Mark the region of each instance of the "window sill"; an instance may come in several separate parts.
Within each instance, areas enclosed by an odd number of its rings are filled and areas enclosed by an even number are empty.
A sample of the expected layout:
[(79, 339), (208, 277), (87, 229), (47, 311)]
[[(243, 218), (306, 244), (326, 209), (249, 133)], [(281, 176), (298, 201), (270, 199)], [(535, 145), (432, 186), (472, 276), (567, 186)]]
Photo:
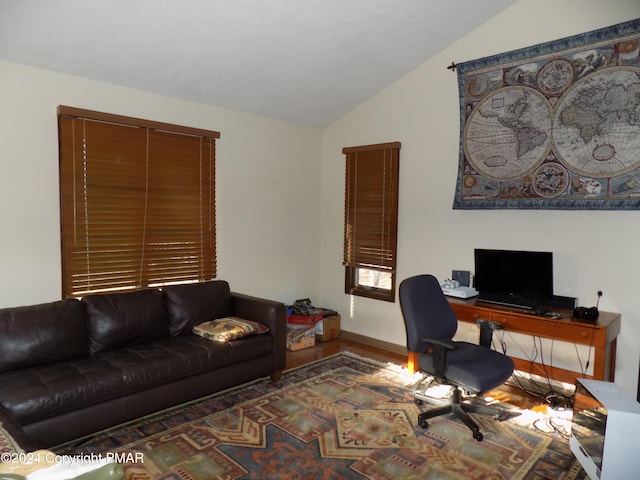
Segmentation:
[(374, 299), (379, 300), (391, 302), (395, 302), (395, 291), (391, 290), (383, 290), (374, 288), (370, 288), (361, 286), (357, 286), (352, 288), (347, 293), (351, 295), (365, 297)]

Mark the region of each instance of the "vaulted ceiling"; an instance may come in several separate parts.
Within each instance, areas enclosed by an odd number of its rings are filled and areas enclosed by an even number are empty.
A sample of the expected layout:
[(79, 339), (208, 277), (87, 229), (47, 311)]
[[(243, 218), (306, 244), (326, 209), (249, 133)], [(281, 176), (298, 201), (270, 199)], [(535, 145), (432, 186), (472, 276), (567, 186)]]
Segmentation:
[(518, 0), (125, 0), (0, 0), (0, 59), (104, 82), (311, 126), (326, 126), (417, 67)]

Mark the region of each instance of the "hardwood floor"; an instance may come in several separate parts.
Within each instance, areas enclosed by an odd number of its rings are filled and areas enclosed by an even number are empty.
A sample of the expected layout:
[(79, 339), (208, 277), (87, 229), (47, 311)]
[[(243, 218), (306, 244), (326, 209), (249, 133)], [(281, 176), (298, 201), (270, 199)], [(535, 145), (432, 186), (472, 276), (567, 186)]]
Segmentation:
[(297, 367), (344, 351), (348, 351), (361, 356), (384, 362), (390, 361), (400, 365), (406, 367), (407, 363), (407, 357), (403, 355), (340, 337), (337, 339), (326, 342), (316, 342), (315, 347), (294, 351), (287, 350), (287, 356), (285, 370)]
[[(341, 352), (348, 351), (361, 356), (384, 362), (392, 362), (403, 367), (407, 367), (407, 356), (399, 353), (368, 345), (340, 337), (337, 339), (326, 342), (316, 342), (315, 347), (294, 351), (287, 350), (285, 371)], [(544, 403), (541, 399), (528, 394), (515, 386), (505, 385), (487, 394), (497, 400), (512, 404), (524, 409), (537, 407)]]

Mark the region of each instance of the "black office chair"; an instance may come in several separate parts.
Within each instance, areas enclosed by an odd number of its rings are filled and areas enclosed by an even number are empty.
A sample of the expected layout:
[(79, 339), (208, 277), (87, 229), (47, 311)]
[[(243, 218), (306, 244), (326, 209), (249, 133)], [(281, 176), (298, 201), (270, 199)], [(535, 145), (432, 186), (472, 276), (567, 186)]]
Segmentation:
[[(429, 384), (434, 380), (438, 383), (450, 385), (453, 390), (450, 398), (445, 405), (419, 413), (418, 423), (423, 429), (428, 427), (427, 419), (445, 414), (452, 413), (471, 429), (474, 439), (481, 441), (483, 436), (477, 425), (468, 412), (488, 414), (501, 419), (503, 410), (486, 405), (470, 402), (468, 398), (463, 398), (462, 391), (469, 395), (476, 395), (493, 389), (503, 384), (513, 373), (514, 363), (509, 357), (490, 348), (493, 330), (503, 327), (497, 323), (486, 320), (479, 320), (481, 345), (452, 340), (457, 330), (457, 319), (435, 276), (425, 274), (411, 277), (402, 281), (399, 288), (400, 305), (406, 328), (408, 351), (418, 353), (418, 364), (421, 371), (428, 376)], [(424, 377), (414, 388), (414, 398), (417, 404), (427, 401), (431, 403), (439, 403), (436, 399), (420, 391), (420, 386), (428, 377)]]

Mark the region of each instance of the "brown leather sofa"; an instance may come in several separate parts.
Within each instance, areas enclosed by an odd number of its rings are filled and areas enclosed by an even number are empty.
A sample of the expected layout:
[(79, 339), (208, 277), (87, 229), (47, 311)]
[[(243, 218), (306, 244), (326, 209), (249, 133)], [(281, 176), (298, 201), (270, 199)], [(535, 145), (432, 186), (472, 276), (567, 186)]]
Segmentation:
[[(148, 414), (266, 376), (278, 380), (285, 365), (286, 314), (283, 303), (231, 292), (227, 281), (217, 281), (171, 286), (125, 293), (112, 293), (0, 310), (0, 420), (24, 449), (48, 448)], [(228, 316), (235, 316), (263, 323), (269, 327), (269, 332), (222, 343), (208, 340), (192, 333), (193, 326), (202, 322)]]

